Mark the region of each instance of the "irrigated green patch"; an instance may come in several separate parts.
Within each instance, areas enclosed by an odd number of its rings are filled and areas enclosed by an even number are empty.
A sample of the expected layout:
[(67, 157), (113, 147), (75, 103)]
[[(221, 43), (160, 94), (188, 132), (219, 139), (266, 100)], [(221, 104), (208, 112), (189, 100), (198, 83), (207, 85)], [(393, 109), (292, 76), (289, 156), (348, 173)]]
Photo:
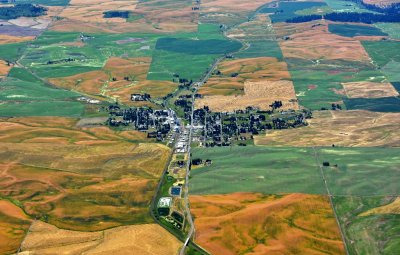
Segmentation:
[(387, 97), (385, 98), (358, 98), (344, 99), (344, 103), (345, 103), (347, 109), (352, 110), (358, 109), (365, 110), (380, 112), (400, 112), (400, 98), (396, 97)]
[(335, 195), (352, 195), (361, 196), (384, 195), (400, 195), (400, 168), (400, 148), (326, 148), (318, 150), (319, 158), (321, 162), (329, 162), (330, 167), (323, 167), (331, 193)]
[(294, 148), (272, 148), (264, 147), (249, 146), (245, 147), (235, 147), (229, 148), (225, 147), (213, 148), (197, 148), (193, 150), (193, 158), (212, 159), (212, 165), (194, 169), (191, 172), (190, 190), (191, 194), (220, 194), (236, 192), (259, 192), (268, 194), (301, 192), (304, 193), (323, 194), (325, 191), (318, 167), (314, 158), (312, 149)]
[(347, 245), (348, 251), (350, 255), (367, 254), (374, 254), (391, 255), (396, 254), (400, 249), (400, 237), (398, 234), (400, 231), (400, 214), (374, 214), (366, 216), (359, 215), (369, 210), (389, 203), (393, 201), (393, 198), (387, 197), (334, 197), (333, 200), (341, 227), (344, 229), (345, 238)]
[(260, 13), (272, 13), (271, 18), (274, 23), (277, 22), (283, 22), (294, 17), (299, 16), (295, 13), (298, 11), (315, 7), (322, 7), (326, 6), (326, 3), (322, 2), (279, 2), (279, 6), (277, 7), (264, 7), (259, 10)]
[(378, 28), (371, 26), (354, 25), (344, 24), (329, 24), (328, 26), (329, 32), (339, 35), (347, 37), (362, 36), (386, 36), (389, 35), (383, 32)]

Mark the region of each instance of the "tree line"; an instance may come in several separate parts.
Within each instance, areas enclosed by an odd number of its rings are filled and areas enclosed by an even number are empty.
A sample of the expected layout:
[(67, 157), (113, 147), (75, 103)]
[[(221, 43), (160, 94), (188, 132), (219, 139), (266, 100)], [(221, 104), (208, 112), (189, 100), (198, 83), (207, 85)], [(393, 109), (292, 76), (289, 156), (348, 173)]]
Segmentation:
[(11, 19), (15, 19), (21, 17), (36, 17), (41, 16), (46, 14), (47, 8), (38, 5), (28, 4), (17, 4), (13, 6), (0, 7), (0, 19), (8, 20)]
[(323, 18), (327, 20), (333, 21), (348, 22), (356, 22), (370, 24), (374, 23), (381, 22), (391, 23), (400, 22), (400, 14), (384, 14), (366, 13), (344, 12), (335, 12), (322, 15), (308, 15), (295, 17), (290, 19), (286, 20), (286, 22), (291, 23), (299, 23), (322, 19)]
[(333, 21), (348, 22), (354, 22), (365, 23), (370, 24), (380, 22), (392, 23), (396, 22), (400, 22), (400, 3), (396, 3), (383, 7), (371, 4), (367, 4), (362, 1), (364, 0), (348, 0), (364, 7), (366, 9), (377, 13), (369, 13), (365, 12), (361, 13), (351, 12), (334, 12), (323, 15), (309, 15), (299, 16), (286, 20), (286, 22), (291, 23), (299, 23), (322, 19), (323, 18), (327, 20)]

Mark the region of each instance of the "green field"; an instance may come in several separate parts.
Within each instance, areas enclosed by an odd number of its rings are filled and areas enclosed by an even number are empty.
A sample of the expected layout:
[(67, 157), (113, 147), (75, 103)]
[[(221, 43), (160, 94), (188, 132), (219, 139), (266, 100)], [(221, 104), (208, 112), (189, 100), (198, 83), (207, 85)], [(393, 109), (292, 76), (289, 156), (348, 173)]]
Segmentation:
[(400, 238), (399, 234), (400, 230), (400, 214), (377, 214), (366, 216), (360, 216), (360, 214), (374, 208), (390, 203), (394, 198), (382, 197), (334, 197), (333, 199), (339, 220), (345, 235), (348, 251), (350, 255), (369, 254), (395, 255), (400, 249)]
[(181, 38), (173, 37), (158, 38), (152, 57), (153, 58), (147, 78), (150, 80), (172, 80), (174, 74), (178, 74), (181, 78), (185, 78), (189, 80), (195, 80), (200, 78), (207, 70), (217, 58), (229, 53), (238, 51), (242, 47), (241, 43), (223, 38), (219, 30), (218, 26), (210, 24), (201, 24), (196, 34), (181, 34)]
[(381, 30), (389, 35), (389, 37), (393, 38), (394, 39), (400, 39), (400, 23), (376, 23), (375, 26)]
[(76, 100), (79, 94), (70, 91), (53, 88), (46, 85), (26, 71), (26, 70), (18, 68), (13, 68), (10, 73), (10, 77), (5, 81), (2, 82), (2, 88), (0, 91), (0, 100), (3, 102), (0, 105), (0, 116), (69, 116), (78, 117), (83, 113), (85, 106)]
[(318, 65), (311, 61), (296, 59), (286, 59), (292, 79), (294, 83), (296, 94), (300, 104), (305, 107), (314, 110), (318, 110), (322, 108), (330, 109), (331, 103), (338, 102), (347, 98), (345, 96), (338, 93), (338, 90), (343, 89), (341, 83), (347, 82), (368, 81), (381, 82), (385, 80), (385, 76), (381, 72), (371, 65), (362, 64), (358, 62), (336, 61), (320, 61)]
[(383, 32), (378, 28), (371, 26), (352, 25), (346, 24), (329, 24), (328, 26), (329, 32), (339, 35), (347, 37), (362, 36), (386, 36), (389, 35)]
[(321, 162), (329, 162), (331, 167), (323, 167), (331, 193), (335, 195), (352, 195), (361, 196), (384, 195), (400, 195), (400, 168), (400, 148), (326, 148), (317, 150)]
[(283, 57), (282, 52), (277, 42), (273, 40), (257, 40), (259, 41), (254, 40), (254, 41), (250, 40), (249, 42), (248, 40), (249, 47), (242, 51), (241, 51), (234, 55), (239, 58), (246, 58), (267, 57), (274, 57), (279, 59), (283, 59)]
[(44, 5), (51, 6), (65, 6), (69, 4), (70, 0), (16, 0), (15, 2), (18, 4), (28, 3)]
[[(124, 34), (86, 34), (91, 37), (86, 40), (84, 47), (78, 47), (67, 44), (79, 41), (79, 33), (66, 33), (54, 32), (48, 31), (41, 36), (28, 48), (25, 57), (20, 61), (23, 65), (29, 68), (41, 77), (63, 77), (100, 69), (101, 69), (108, 58), (113, 57), (128, 57), (151, 56), (158, 36), (157, 35), (132, 33)], [(142, 50), (144, 46), (149, 47), (149, 50)]]
[(210, 159), (213, 161), (212, 166), (195, 169), (191, 171), (190, 190), (191, 194), (212, 194), (240, 192), (285, 193), (301, 192), (305, 193), (322, 194), (324, 193), (323, 183), (311, 149), (293, 148), (270, 148), (266, 147), (246, 146), (248, 147), (214, 148), (197, 148), (193, 150), (193, 158)]
[(11, 44), (4, 44), (0, 45), (0, 59), (8, 61), (13, 62), (17, 61), (23, 53), (27, 44), (25, 43), (15, 43)]
[(259, 10), (260, 13), (273, 13), (273, 15), (271, 15), (271, 19), (274, 23), (277, 22), (283, 22), (294, 17), (299, 16), (295, 13), (298, 11), (315, 7), (325, 7), (327, 3), (321, 2), (279, 2), (279, 7), (276, 8), (264, 7)]
[(193, 169), (191, 173), (190, 189), (193, 194), (220, 194), (235, 192), (262, 192), (267, 194), (300, 192), (301, 193), (324, 194), (325, 190), (317, 161), (321, 164), (326, 161), (330, 163), (331, 167), (323, 167), (328, 186), (332, 194), (337, 195), (400, 195), (400, 157), (400, 149), (394, 148), (322, 148), (315, 151), (311, 148), (275, 148), (252, 146), (247, 147), (197, 148), (193, 150), (193, 158), (212, 159), (212, 165)]
[(396, 97), (387, 97), (385, 98), (360, 98), (344, 99), (344, 103), (345, 103), (347, 109), (352, 110), (358, 109), (365, 110), (380, 112), (400, 112), (400, 98)]
[(356, 3), (350, 1), (340, 0), (324, 0), (330, 8), (331, 7), (334, 11), (341, 12), (372, 12), (364, 8)]
[(383, 67), (390, 62), (393, 61), (400, 63), (400, 42), (396, 41), (363, 41), (362, 43), (369, 55), (373, 60), (379, 67)]

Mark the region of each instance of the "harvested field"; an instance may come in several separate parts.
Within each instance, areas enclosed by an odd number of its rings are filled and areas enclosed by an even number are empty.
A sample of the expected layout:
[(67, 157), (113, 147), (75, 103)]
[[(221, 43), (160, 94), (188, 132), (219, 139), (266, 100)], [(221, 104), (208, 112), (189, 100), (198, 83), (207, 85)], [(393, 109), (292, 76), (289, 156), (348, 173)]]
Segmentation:
[(83, 254), (87, 255), (112, 254), (127, 254), (134, 250), (136, 254), (150, 255), (166, 255), (175, 254), (181, 245), (177, 239), (160, 226), (155, 224), (151, 224), (130, 226), (120, 227), (99, 232), (82, 232), (63, 230), (44, 222), (36, 221), (31, 228), (31, 231), (26, 238), (22, 247), (22, 254), (52, 254), (59, 253), (60, 248), (64, 254)]
[(399, 94), (392, 84), (387, 82), (380, 83), (368, 82), (351, 82), (349, 83), (341, 83), (344, 89), (348, 98), (374, 98), (391, 97), (395, 97), (399, 95)]
[[(289, 80), (290, 76), (285, 62), (280, 62), (275, 58), (262, 57), (258, 58), (251, 58), (231, 60), (223, 61), (218, 65), (217, 70), (221, 73), (215, 74), (209, 79), (205, 85), (200, 88), (199, 93), (205, 95), (222, 95), (243, 94), (244, 86), (245, 81), (251, 81), (255, 82), (263, 79), (267, 79), (272, 81), (283, 80)], [(232, 77), (233, 73), (238, 75), (236, 77)]]
[[(159, 0), (154, 0), (142, 2), (126, 0), (115, 0), (106, 2), (99, 0), (84, 1), (80, 0), (72, 0), (69, 5), (60, 15), (65, 19), (57, 21), (53, 24), (51, 29), (58, 31), (101, 32), (115, 33), (134, 32), (153, 32), (157, 33), (162, 32), (191, 31), (195, 31), (197, 27), (196, 17), (191, 8), (191, 2), (185, 1), (163, 1), (160, 5)], [(103, 12), (111, 10), (126, 10), (131, 11), (131, 17), (127, 19), (117, 18), (103, 18)], [(84, 22), (84, 27), (81, 26)]]
[(80, 0), (71, 0), (69, 4), (60, 14), (60, 16), (68, 19), (75, 20), (79, 21), (83, 23), (122, 23), (126, 22), (125, 19), (119, 18), (104, 18), (104, 12), (112, 10), (121, 10), (134, 11), (136, 8), (137, 1), (127, 0), (113, 0), (109, 1), (95, 0), (84, 1)]
[(318, 195), (292, 194), (282, 196), (276, 195), (263, 195), (255, 193), (232, 193), (223, 195), (190, 196), (191, 209), (195, 218), (196, 234), (196, 242), (207, 250), (214, 254), (232, 255), (237, 254), (322, 254), (344, 254), (344, 248), (336, 222), (327, 197)]
[(297, 110), (299, 108), (292, 82), (284, 80), (280, 81), (276, 81), (264, 80), (265, 81), (252, 82), (248, 81), (244, 83), (244, 95), (234, 96), (209, 96), (196, 100), (196, 108), (201, 108), (208, 105), (211, 111), (222, 111), (220, 112), (232, 111), (240, 109), (244, 109), (249, 106), (257, 107), (261, 109), (270, 109), (270, 104), (277, 100), (282, 101), (283, 105), (282, 109), (292, 109)]
[(309, 125), (305, 127), (287, 130), (274, 130), (270, 131), (264, 136), (255, 136), (255, 144), (259, 145), (280, 146), (294, 146), (298, 147), (311, 146), (330, 146), (334, 144), (338, 146), (353, 146), (362, 147), (387, 146), (400, 147), (400, 132), (398, 128), (400, 124), (400, 113), (383, 113), (356, 110), (352, 111), (318, 111), (313, 113), (313, 118), (308, 120)]
[(328, 22), (324, 21), (315, 21), (313, 22), (309, 22), (297, 24), (278, 23), (274, 25), (274, 27), (278, 37), (282, 38), (286, 36), (290, 39), (286, 40), (279, 41), (283, 54), (287, 58), (293, 58), (310, 59), (314, 60), (318, 59), (331, 60), (346, 60), (364, 62), (369, 62), (369, 57), (361, 43), (357, 40), (329, 33), (328, 28)]
[(218, 12), (223, 11), (236, 12), (251, 11), (255, 10), (259, 7), (269, 2), (272, 2), (272, 0), (257, 0), (249, 2), (248, 1), (234, 0), (204, 0), (206, 1), (202, 1), (202, 12)]
[(114, 131), (106, 127), (88, 127), (80, 128), (77, 124), (78, 120), (58, 117), (45, 117), (33, 118), (13, 118), (1, 120), (0, 139), (0, 195), (14, 201), (32, 218), (45, 218), (49, 222), (59, 227), (75, 230), (86, 231), (95, 231), (117, 226), (152, 222), (147, 210), (159, 177), (167, 162), (170, 150), (165, 145), (150, 143), (138, 143), (146, 139), (143, 134), (136, 131)]

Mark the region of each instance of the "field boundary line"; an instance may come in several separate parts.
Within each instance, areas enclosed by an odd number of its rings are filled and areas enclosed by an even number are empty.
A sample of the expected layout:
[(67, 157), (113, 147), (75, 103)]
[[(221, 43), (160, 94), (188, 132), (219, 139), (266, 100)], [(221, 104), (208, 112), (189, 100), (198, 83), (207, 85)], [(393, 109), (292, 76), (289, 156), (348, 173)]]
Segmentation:
[(332, 195), (329, 189), (325, 175), (322, 167), (320, 161), (318, 153), (314, 145), (312, 148), (314, 153), (314, 157), (318, 168), (319, 168), (322, 179), (324, 183), (325, 188), (327, 192), (327, 193), (330, 203), (336, 222), (338, 226), (342, 241), (345, 249), (346, 255), (349, 255), (348, 246), (347, 248), (346, 238), (344, 234), (338, 218), (336, 210), (333, 202)]

